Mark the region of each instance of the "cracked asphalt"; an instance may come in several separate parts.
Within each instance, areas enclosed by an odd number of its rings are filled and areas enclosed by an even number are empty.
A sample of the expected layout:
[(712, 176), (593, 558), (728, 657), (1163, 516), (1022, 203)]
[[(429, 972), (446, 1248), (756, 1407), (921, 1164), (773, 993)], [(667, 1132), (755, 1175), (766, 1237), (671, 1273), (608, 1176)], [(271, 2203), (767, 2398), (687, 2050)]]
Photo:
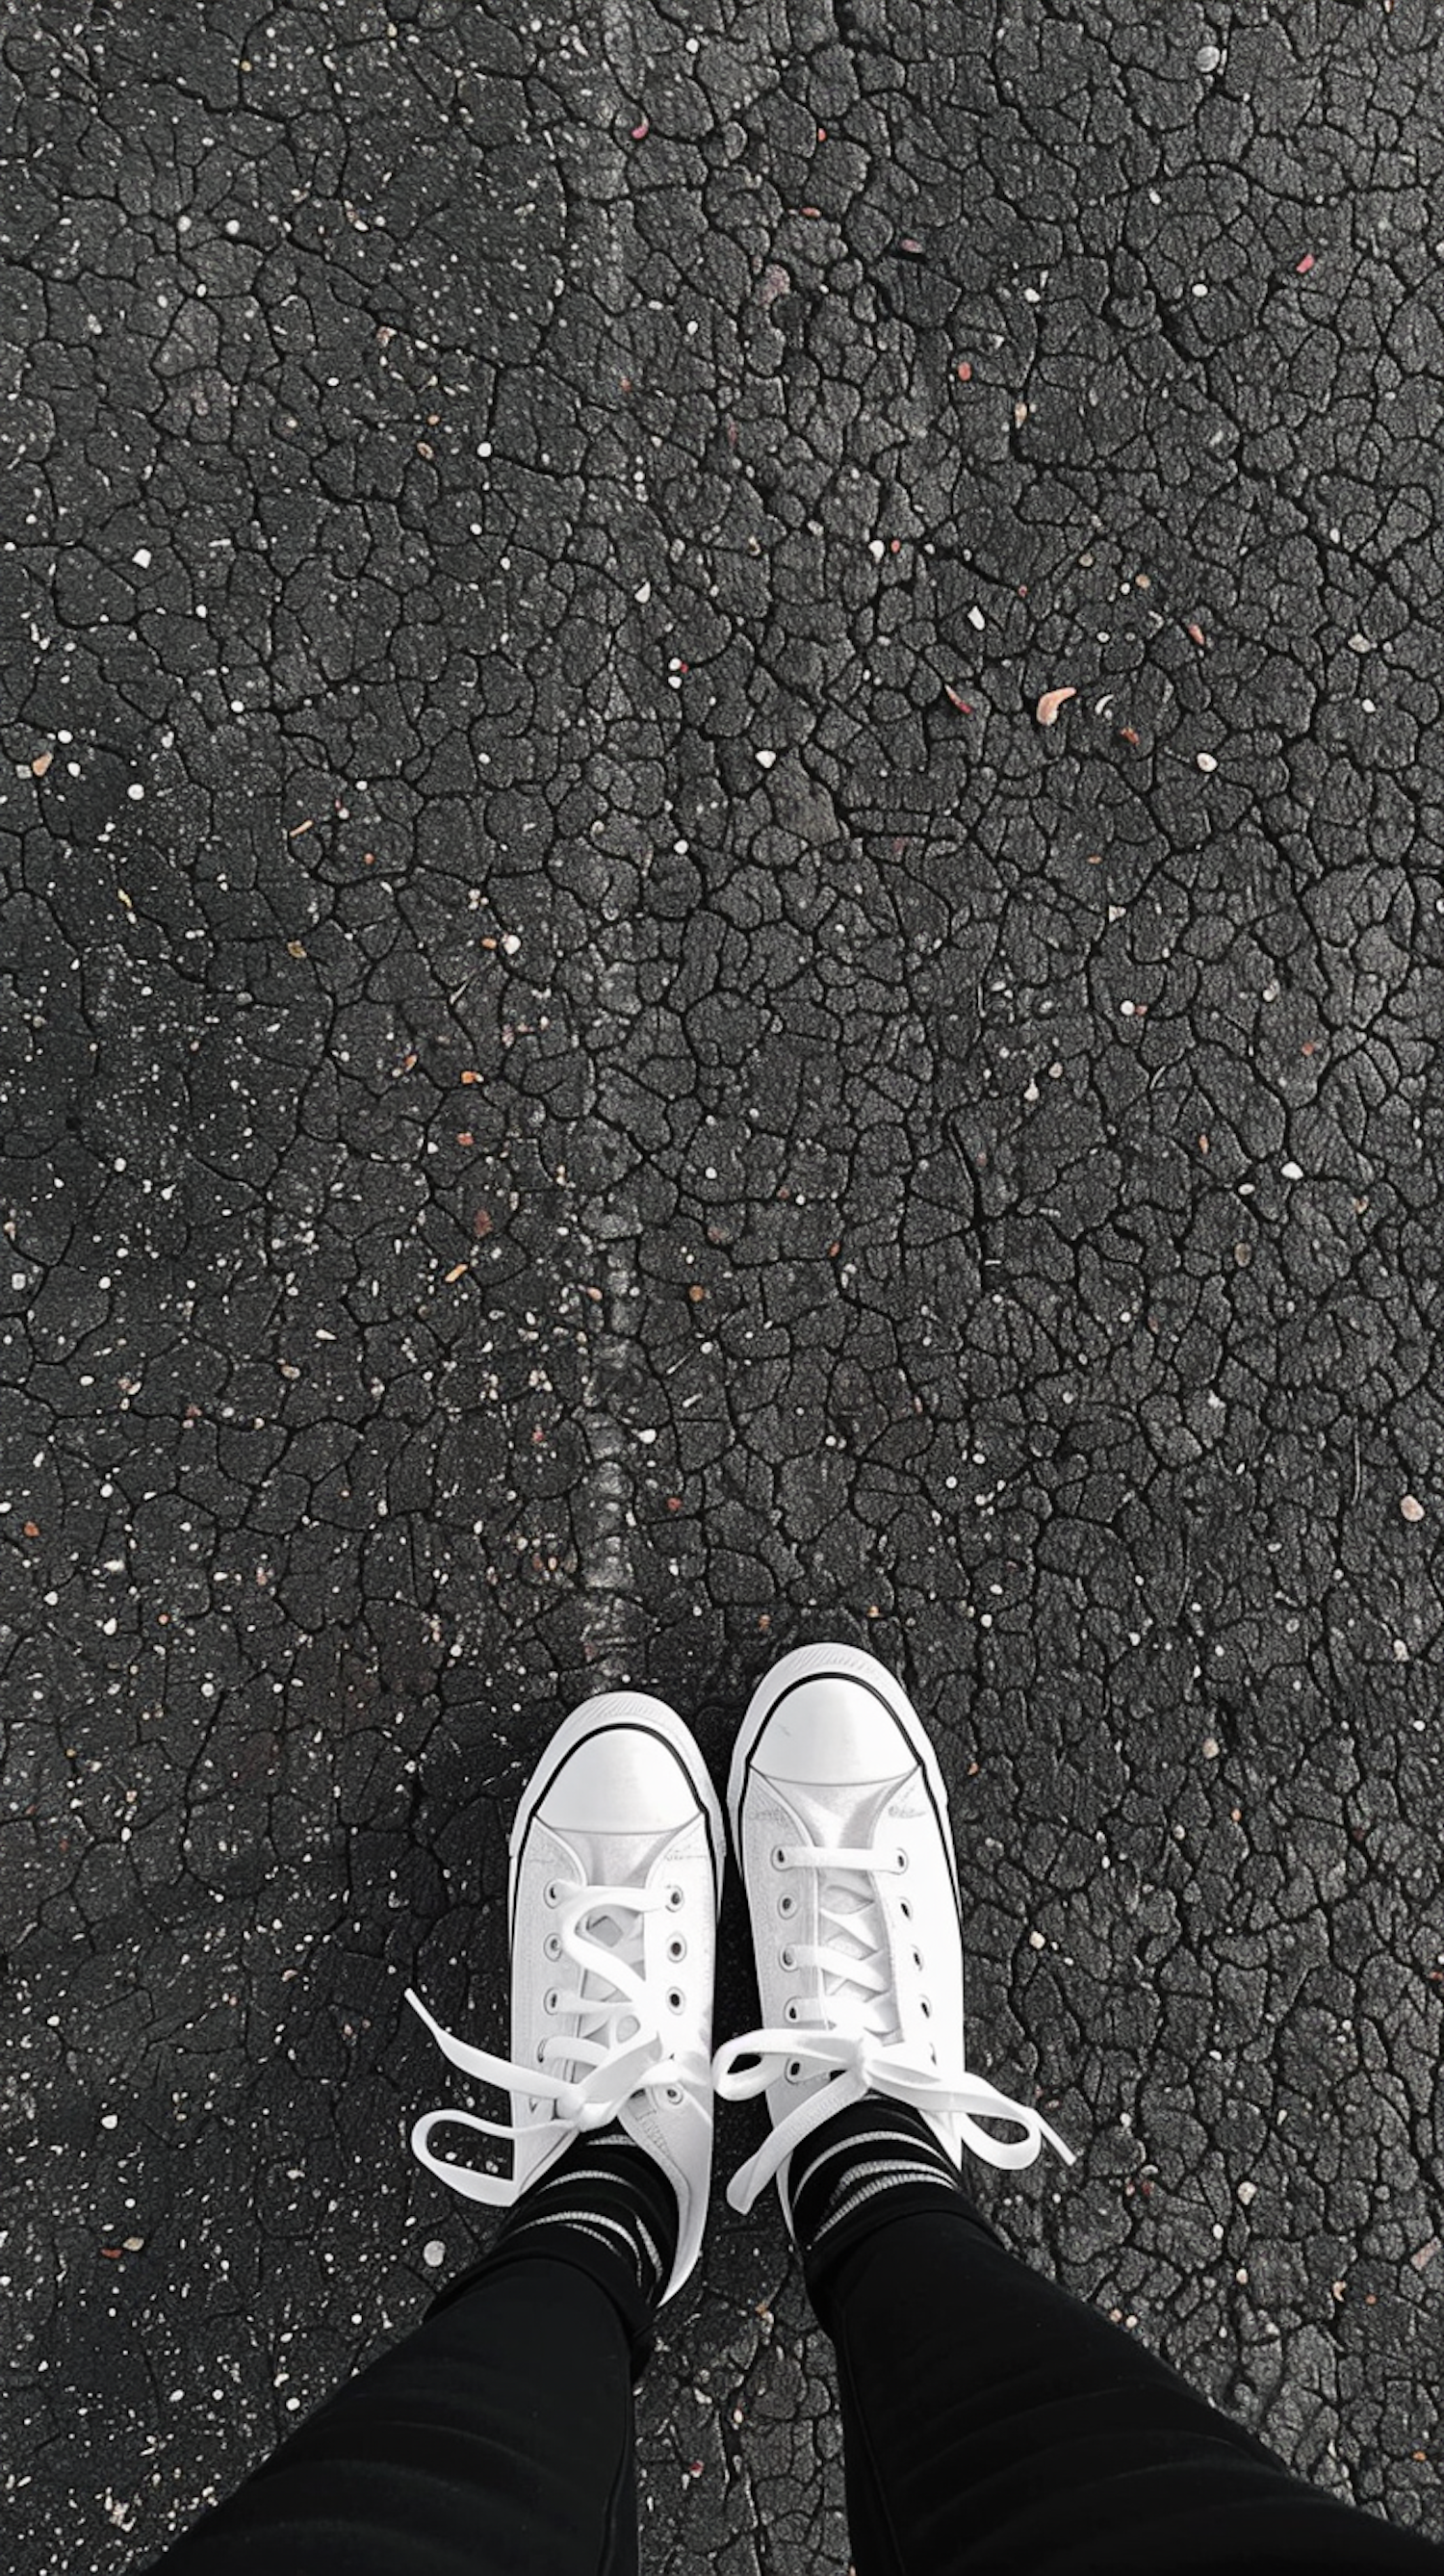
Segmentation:
[[(413, 1977), (447, 2023), (504, 2048), (506, 1836), (523, 1781), (567, 1708), (627, 1677), (692, 1721), (721, 1781), (751, 1684), (791, 1644), (846, 1635), (900, 1672), (940, 1746), (969, 1897), (970, 2055), (995, 2083), (1038, 2092), (1081, 2163), (968, 2178), (1020, 2253), (1117, 2317), (1325, 2488), (1440, 2534), (1441, 1590), (1441, 418), (1444, 336), (1440, 17), (1408, 0), (922, 7), (913, 0), (387, 0), (16, 0), (0, 22), (4, 117), (1, 1305), (4, 2554), (18, 2576), (139, 2564), (420, 2311), (488, 2235), (405, 2152), (411, 2120), (446, 2095), (400, 1991)], [(770, 2197), (742, 2222), (723, 2186), (763, 2132), (755, 2106), (722, 2106), (705, 2264), (664, 2318), (639, 2417), (647, 2563), (783, 2576), (848, 2561), (832, 2364)], [(717, 2041), (754, 2013), (741, 1889), (729, 1865)]]

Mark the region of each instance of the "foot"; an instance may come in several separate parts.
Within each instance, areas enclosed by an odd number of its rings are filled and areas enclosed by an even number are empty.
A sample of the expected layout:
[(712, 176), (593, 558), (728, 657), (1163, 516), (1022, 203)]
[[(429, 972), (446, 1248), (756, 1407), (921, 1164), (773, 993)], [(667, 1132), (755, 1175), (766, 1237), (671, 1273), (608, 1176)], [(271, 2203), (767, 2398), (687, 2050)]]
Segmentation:
[[(523, 1795), (510, 1838), (511, 2055), (508, 2060), (460, 2041), (437, 2022), (413, 1990), (406, 1995), (453, 2065), (510, 2093), (514, 2125), (493, 2123), (462, 2110), (431, 2111), (416, 2123), (410, 2143), (421, 2162), (458, 2193), (510, 2209), (590, 2133), (616, 2129), (663, 2172), (677, 2196), (678, 2238), (661, 2298), (675, 2296), (698, 2260), (710, 2189), (714, 2107), (709, 2065), (716, 1940), (725, 1845), (720, 1807), (699, 1749), (682, 1719), (662, 1701), (626, 1689), (593, 1697), (572, 1712), (554, 1734)], [(451, 2122), (515, 2144), (512, 2178), (442, 2160), (429, 2147), (432, 2130)]]
[[(1033, 2108), (1001, 2093), (965, 2065), (960, 1889), (944, 1784), (929, 1737), (902, 1687), (875, 1657), (845, 1645), (816, 1645), (785, 1654), (755, 1690), (734, 1749), (728, 1796), (734, 1843), (750, 1904), (763, 2027), (726, 2043), (713, 2060), (713, 2082), (724, 2100), (767, 2093), (774, 2134), (727, 2187), (730, 2206), (745, 2214), (774, 2175), (788, 2227), (796, 2235), (783, 2175), (789, 2159), (825, 2123), (871, 2094), (913, 2109), (956, 2173), (964, 2143), (990, 2165), (1015, 2169), (1033, 2163), (1045, 2139), (1069, 2165), (1075, 2154)], [(1021, 2126), (1023, 2140), (998, 2140), (978, 2125), (980, 2117)], [(745, 2055), (761, 2061), (746, 2073), (733, 2072)]]

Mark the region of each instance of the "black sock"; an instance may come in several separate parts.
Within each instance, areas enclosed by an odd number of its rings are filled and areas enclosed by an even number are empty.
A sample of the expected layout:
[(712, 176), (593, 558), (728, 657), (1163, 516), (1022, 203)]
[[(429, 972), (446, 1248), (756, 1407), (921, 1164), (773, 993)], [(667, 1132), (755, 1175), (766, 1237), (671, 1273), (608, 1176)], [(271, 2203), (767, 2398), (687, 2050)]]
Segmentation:
[(885, 2195), (890, 2215), (967, 2203), (959, 2174), (919, 2111), (872, 2092), (822, 2125), (796, 2149), (788, 2162), (785, 2187), (799, 2250), (807, 2259), (815, 2249), (828, 2251), (870, 2228), (879, 2214), (875, 2208), (861, 2220), (855, 2214)]
[(580, 2135), (541, 2181), (529, 2187), (511, 2210), (496, 2239), (497, 2246), (523, 2238), (542, 2254), (548, 2229), (580, 2230), (634, 2263), (640, 2288), (655, 2301), (671, 2276), (680, 2229), (680, 2214), (676, 2191), (659, 2165), (614, 2122), (605, 2129)]

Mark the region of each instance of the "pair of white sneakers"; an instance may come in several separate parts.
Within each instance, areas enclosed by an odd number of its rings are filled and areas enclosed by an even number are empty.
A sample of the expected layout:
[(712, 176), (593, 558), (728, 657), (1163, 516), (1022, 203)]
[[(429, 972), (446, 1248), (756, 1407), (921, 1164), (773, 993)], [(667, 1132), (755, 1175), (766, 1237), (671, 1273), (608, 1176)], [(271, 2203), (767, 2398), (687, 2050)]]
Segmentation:
[[(1033, 2107), (1010, 2099), (965, 2067), (960, 1889), (944, 1784), (929, 1737), (901, 1685), (873, 1655), (842, 1644), (813, 1644), (785, 1654), (754, 1690), (733, 1752), (728, 1792), (733, 1844), (749, 1903), (763, 2026), (711, 2051), (715, 1955), (726, 1853), (721, 1811), (700, 1749), (682, 1718), (661, 1699), (627, 1689), (592, 1697), (555, 1732), (522, 1798), (510, 1838), (511, 2058), (504, 2059), (454, 2038), (409, 1988), (406, 1995), (454, 2066), (510, 2093), (514, 2122), (503, 2126), (456, 2109), (427, 2113), (411, 2132), (416, 2156), (457, 2192), (504, 2209), (543, 2177), (579, 2134), (616, 2122), (663, 2167), (679, 2197), (679, 2244), (663, 2301), (682, 2288), (698, 2259), (710, 2195), (715, 2097), (740, 2101), (766, 2090), (773, 2134), (728, 2184), (728, 2203), (745, 2215), (774, 2175), (788, 2232), (796, 2240), (784, 2169), (796, 2148), (824, 2122), (870, 2093), (915, 2107), (959, 2171), (963, 2143), (997, 2168), (1030, 2166), (1045, 2139), (1069, 2165), (1075, 2154)], [(430, 2150), (431, 2131), (450, 2122), (515, 2143), (512, 2178), (443, 2160)], [(1022, 2140), (1002, 2142), (977, 2126), (979, 2117), (1021, 2126)]]

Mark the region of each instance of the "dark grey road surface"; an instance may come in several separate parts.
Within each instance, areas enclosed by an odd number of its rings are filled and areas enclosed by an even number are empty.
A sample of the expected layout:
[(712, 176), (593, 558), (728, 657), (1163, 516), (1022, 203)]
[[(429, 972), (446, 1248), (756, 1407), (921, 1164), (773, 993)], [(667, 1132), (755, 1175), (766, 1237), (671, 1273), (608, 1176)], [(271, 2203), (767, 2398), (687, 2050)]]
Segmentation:
[[(1037, 2089), (1081, 2163), (970, 2177), (1021, 2253), (1121, 2319), (1326, 2488), (1438, 2534), (1444, 1410), (1440, 1088), (1444, 41), (1430, 6), (735, 0), (393, 1), (23, 0), (3, 12), (3, 1056), (3, 2315), (5, 2564), (17, 2576), (130, 2567), (419, 2314), (434, 2284), (488, 2236), (403, 2150), (411, 2119), (453, 2094), (400, 1989), (414, 1975), (444, 2021), (505, 2047), (505, 1838), (524, 1777), (572, 1704), (626, 1676), (692, 1719), (721, 1782), (750, 1685), (791, 1644), (845, 1635), (891, 1662), (936, 1730), (969, 1890), (970, 2052), (995, 2083)], [(738, 2222), (723, 2185), (763, 2133), (756, 2105), (721, 2110), (711, 2248), (664, 2330), (640, 2412), (647, 2564), (785, 2576), (848, 2563), (832, 2370), (771, 2200)], [(753, 2015), (741, 1891), (729, 1870), (717, 2039)]]

